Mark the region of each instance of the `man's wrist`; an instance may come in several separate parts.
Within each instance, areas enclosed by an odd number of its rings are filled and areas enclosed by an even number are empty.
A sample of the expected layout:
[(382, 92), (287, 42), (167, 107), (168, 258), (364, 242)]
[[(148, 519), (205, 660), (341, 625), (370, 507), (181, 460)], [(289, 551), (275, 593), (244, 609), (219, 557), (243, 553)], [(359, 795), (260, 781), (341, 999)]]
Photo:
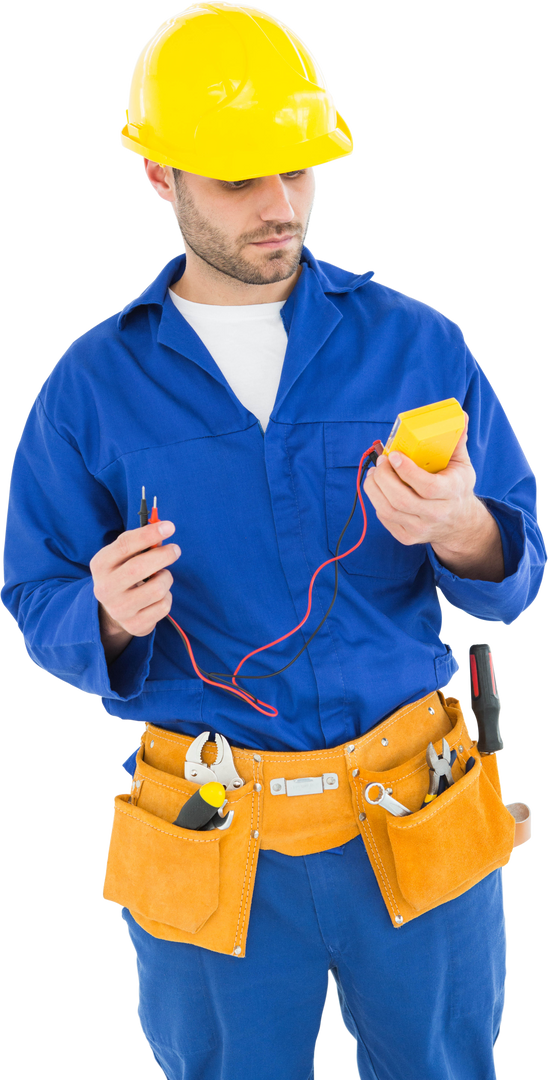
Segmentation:
[(481, 500), (474, 496), (474, 500), (465, 516), (467, 524), (463, 530), (456, 532), (444, 543), (433, 542), (431, 545), (439, 562), (454, 574), (474, 580), (482, 580), (500, 582), (504, 579), (504, 563), (500, 531), (496, 520)]
[(113, 619), (100, 601), (98, 605), (99, 620), (101, 632), (101, 635), (106, 637), (119, 636), (120, 632), (127, 633), (122, 626)]
[(132, 639), (133, 636), (112, 619), (104, 607), (99, 602), (99, 621), (101, 641), (104, 649), (107, 666), (111, 664), (124, 650)]

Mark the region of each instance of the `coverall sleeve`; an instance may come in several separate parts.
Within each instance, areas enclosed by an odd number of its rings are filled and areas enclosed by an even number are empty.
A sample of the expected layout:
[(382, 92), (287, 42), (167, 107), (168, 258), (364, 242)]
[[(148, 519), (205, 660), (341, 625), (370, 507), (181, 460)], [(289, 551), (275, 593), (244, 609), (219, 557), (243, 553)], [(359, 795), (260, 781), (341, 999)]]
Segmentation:
[(108, 668), (101, 642), (98, 609), (89, 562), (98, 550), (115, 539), (125, 528), (117, 506), (108, 490), (89, 472), (78, 449), (61, 436), (50, 422), (39, 397), (29, 416), (15, 457), (9, 501), (5, 553), (5, 583), (1, 595), (2, 601), (17, 620), (30, 656), (42, 668), (80, 689), (106, 698), (127, 700), (140, 694), (149, 671), (155, 631), (145, 637), (134, 637), (119, 657)]
[(533, 601), (539, 589), (546, 560), (546, 551), (536, 517), (536, 488), (535, 479), (502, 407), (486, 377), (471, 354), (466, 349), (467, 389), (463, 407), (469, 416), (468, 450), (476, 475), (475, 493), (483, 502), (498, 524), (502, 542), (505, 576), (500, 583), (461, 578), (440, 564), (431, 546), (427, 546), (437, 585), (452, 604), (481, 619), (510, 623)]

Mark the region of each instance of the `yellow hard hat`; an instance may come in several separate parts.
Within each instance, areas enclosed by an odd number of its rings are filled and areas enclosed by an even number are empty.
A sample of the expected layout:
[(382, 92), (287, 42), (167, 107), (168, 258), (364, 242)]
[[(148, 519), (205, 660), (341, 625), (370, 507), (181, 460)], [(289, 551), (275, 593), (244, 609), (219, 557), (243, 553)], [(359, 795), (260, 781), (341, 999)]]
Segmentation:
[(283, 23), (255, 9), (221, 3), (203, 3), (192, 6), (162, 25), (139, 57), (132, 81), (127, 123), (122, 132), (123, 145), (152, 161), (204, 176), (230, 181), (296, 171), (341, 157), (352, 152), (352, 137), (323, 84), (322, 74), (304, 44)]

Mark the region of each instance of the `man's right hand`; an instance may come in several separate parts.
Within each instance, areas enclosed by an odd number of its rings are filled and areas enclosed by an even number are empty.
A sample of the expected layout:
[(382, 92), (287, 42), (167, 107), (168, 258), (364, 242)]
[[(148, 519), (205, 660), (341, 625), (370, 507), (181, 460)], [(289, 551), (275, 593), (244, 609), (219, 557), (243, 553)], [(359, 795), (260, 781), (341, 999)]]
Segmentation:
[(169, 613), (172, 602), (171, 587), (174, 579), (167, 567), (178, 559), (181, 553), (177, 544), (153, 547), (175, 531), (175, 525), (167, 520), (124, 532), (114, 542), (99, 550), (90, 561), (90, 568), (94, 583), (94, 594), (98, 601), (101, 636), (108, 665), (122, 652), (133, 636), (146, 636), (153, 630), (157, 622)]

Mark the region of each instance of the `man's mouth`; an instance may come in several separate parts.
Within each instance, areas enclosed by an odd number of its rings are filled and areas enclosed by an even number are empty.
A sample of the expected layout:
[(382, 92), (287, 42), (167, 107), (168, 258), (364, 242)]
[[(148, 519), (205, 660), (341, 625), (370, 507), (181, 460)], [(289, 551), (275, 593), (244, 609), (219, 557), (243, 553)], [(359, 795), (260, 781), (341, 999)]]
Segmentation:
[(265, 241), (253, 242), (252, 245), (266, 250), (287, 246), (291, 240), (295, 238), (296, 234), (285, 234), (287, 235), (274, 237)]

